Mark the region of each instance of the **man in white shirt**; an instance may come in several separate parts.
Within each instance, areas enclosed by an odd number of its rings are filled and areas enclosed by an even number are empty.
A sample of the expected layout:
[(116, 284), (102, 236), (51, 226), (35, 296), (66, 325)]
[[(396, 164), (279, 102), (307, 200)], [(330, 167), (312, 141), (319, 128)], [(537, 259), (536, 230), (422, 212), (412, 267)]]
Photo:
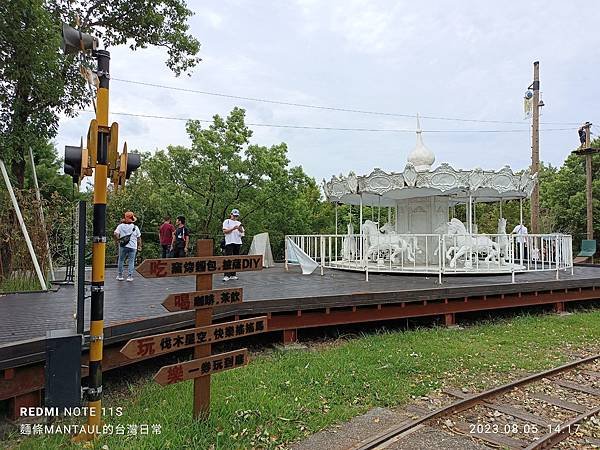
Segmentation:
[(516, 243), (516, 254), (515, 259), (527, 259), (527, 241), (526, 236), (528, 233), (527, 227), (523, 224), (519, 224), (513, 229), (512, 234), (517, 234)]
[[(242, 243), (242, 238), (244, 235), (244, 228), (239, 220), (239, 216), (240, 214), (238, 209), (232, 209), (230, 217), (223, 222), (223, 232), (225, 236), (225, 255), (239, 255)], [(223, 282), (225, 282), (231, 279), (236, 280), (238, 279), (235, 272), (229, 272), (224, 274)]]
[(124, 215), (122, 222), (118, 225), (114, 232), (114, 235), (118, 242), (119, 247), (118, 270), (118, 276), (115, 278), (119, 281), (123, 281), (123, 268), (125, 259), (129, 258), (127, 281), (133, 281), (133, 275), (135, 263), (135, 258), (137, 250), (141, 250), (141, 233), (139, 229), (135, 224), (136, 218), (132, 211), (127, 211)]

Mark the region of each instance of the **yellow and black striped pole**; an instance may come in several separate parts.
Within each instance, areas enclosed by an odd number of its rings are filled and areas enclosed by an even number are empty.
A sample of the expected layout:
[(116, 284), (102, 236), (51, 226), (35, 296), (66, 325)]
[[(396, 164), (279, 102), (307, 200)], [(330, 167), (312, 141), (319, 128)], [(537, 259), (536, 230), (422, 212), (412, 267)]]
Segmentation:
[(99, 79), (99, 87), (97, 93), (97, 117), (98, 131), (96, 159), (94, 178), (93, 205), (93, 235), (92, 268), (91, 305), (90, 319), (89, 386), (87, 391), (88, 407), (88, 431), (93, 433), (91, 437), (95, 437), (101, 428), (102, 418), (102, 381), (104, 289), (105, 273), (106, 223), (107, 186), (108, 166), (108, 141), (109, 137), (108, 126), (109, 94), (109, 69), (110, 55), (108, 51), (98, 49), (96, 53), (98, 64), (97, 74)]

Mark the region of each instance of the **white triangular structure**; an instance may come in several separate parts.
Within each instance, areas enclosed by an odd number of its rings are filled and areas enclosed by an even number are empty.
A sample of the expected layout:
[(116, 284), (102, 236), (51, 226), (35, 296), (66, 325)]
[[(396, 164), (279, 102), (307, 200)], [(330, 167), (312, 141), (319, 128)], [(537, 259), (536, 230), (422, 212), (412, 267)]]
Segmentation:
[(267, 232), (255, 235), (252, 241), (248, 254), (253, 255), (263, 255), (263, 268), (274, 267), (274, 262), (268, 233)]
[(315, 261), (307, 254), (296, 244), (293, 241), (290, 237), (286, 237), (286, 249), (287, 259), (288, 263), (299, 264), (302, 270), (303, 275), (309, 275), (320, 265)]

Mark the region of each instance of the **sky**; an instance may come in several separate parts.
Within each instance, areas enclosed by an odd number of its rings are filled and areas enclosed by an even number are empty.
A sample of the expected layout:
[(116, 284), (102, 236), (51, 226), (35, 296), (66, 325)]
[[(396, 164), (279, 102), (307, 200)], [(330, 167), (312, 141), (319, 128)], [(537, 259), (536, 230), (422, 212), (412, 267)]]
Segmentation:
[[(114, 78), (201, 91), (295, 103), (408, 115), (515, 122), (507, 124), (421, 118), (424, 144), (437, 156), (435, 165), (445, 161), (458, 169), (499, 169), (508, 164), (517, 171), (531, 164), (531, 121), (523, 115), (523, 97), (533, 78), (533, 62), (539, 60), (542, 107), (540, 142), (540, 160), (558, 166), (579, 143), (576, 130), (584, 120), (600, 125), (597, 104), (600, 94), (600, 33), (595, 31), (600, 19), (600, 8), (592, 1), (458, 1), (260, 0), (187, 1), (194, 14), (190, 21), (190, 31), (201, 43), (201, 63), (187, 76), (175, 77), (166, 66), (167, 52), (157, 47), (132, 52), (126, 47), (111, 47), (110, 121), (119, 121), (120, 142), (127, 141), (129, 149), (153, 152), (171, 145), (190, 145), (184, 121), (121, 116), (117, 112), (210, 120), (216, 114), (226, 116), (236, 105), (245, 109), (247, 123), (342, 128), (360, 128), (401, 131), (344, 131), (250, 126), (254, 133), (250, 143), (269, 146), (286, 142), (291, 165), (299, 165), (318, 181), (353, 171), (362, 176), (377, 167), (387, 171), (403, 171), (409, 152), (415, 147), (416, 118), (332, 111), (226, 98), (125, 83)], [(87, 130), (92, 114), (83, 112), (76, 118), (62, 118), (55, 143), (62, 154), (65, 145), (77, 145)]]

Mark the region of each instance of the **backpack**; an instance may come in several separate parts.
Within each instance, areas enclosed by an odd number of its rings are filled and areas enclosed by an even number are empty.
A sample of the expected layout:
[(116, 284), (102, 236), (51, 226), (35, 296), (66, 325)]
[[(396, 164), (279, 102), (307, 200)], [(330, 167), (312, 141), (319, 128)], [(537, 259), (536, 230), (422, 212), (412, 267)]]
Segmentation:
[(128, 244), (132, 235), (133, 234), (130, 234), (119, 238), (119, 246), (122, 247), (126, 247)]
[(127, 235), (123, 236), (119, 238), (119, 246), (122, 247), (126, 247), (129, 243), (132, 235), (134, 234), (137, 227), (134, 225), (131, 233)]

